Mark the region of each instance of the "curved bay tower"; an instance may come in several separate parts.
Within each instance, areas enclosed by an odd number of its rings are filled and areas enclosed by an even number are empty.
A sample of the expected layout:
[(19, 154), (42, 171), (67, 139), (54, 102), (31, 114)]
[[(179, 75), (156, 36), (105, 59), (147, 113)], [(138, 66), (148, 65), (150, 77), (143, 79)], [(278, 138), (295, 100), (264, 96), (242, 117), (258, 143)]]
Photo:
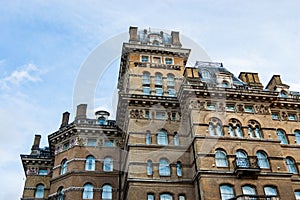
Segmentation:
[(119, 99), (115, 121), (109, 118), (110, 113), (103, 110), (97, 111), (92, 119), (87, 117), (87, 104), (78, 105), (74, 121), (69, 122), (69, 112), (63, 113), (61, 126), (57, 131), (48, 135), (49, 147), (40, 148), (41, 136), (36, 134), (30, 155), (21, 155), (26, 179), (22, 200), (42, 199), (71, 200), (92, 199), (115, 200), (225, 200), (271, 199), (294, 200), (300, 199), (300, 179), (299, 175), (300, 151), (300, 92), (289, 91), (289, 86), (283, 83), (279, 75), (274, 75), (265, 88), (261, 83), (257, 73), (241, 72), (237, 78), (221, 63), (197, 61), (193, 67), (186, 66), (191, 50), (181, 45), (179, 32), (173, 31), (169, 33), (161, 31), (140, 30), (136, 27), (129, 27), (129, 42), (123, 44), (118, 80)]

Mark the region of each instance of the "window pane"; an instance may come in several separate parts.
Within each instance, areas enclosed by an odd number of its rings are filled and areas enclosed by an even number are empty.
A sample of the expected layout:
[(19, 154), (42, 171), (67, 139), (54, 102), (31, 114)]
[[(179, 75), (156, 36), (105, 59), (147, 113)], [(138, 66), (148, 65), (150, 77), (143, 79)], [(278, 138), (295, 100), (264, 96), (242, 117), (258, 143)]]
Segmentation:
[(256, 127), (255, 130), (256, 139), (257, 138), (262, 138), (262, 136), (260, 128)]
[(150, 133), (146, 133), (146, 144), (149, 144), (147, 145), (151, 144), (151, 137)]
[(141, 56), (141, 62), (149, 62), (149, 56)]
[(44, 185), (40, 184), (38, 185), (37, 185), (35, 193), (35, 198), (44, 198)]
[(217, 135), (219, 136), (223, 136), (223, 133), (222, 126), (218, 124), (216, 128), (217, 130)]
[(156, 96), (162, 96), (163, 94), (163, 89), (161, 88), (155, 88), (156, 94)]
[(234, 131), (232, 125), (229, 125), (229, 133), (231, 137), (235, 137)]
[(182, 167), (181, 163), (177, 163), (176, 167), (177, 175), (178, 176), (180, 176), (181, 178), (182, 174)]
[(228, 165), (227, 158), (225, 152), (221, 151), (216, 151), (215, 155), (216, 165), (216, 166), (221, 167), (227, 167)]
[(113, 147), (114, 145), (114, 141), (109, 140), (105, 140), (104, 142), (104, 146), (107, 147)]
[(156, 119), (166, 119), (166, 115), (165, 112), (163, 112), (157, 111), (156, 114)]
[(266, 154), (262, 152), (257, 152), (256, 157), (257, 155), (258, 163), (259, 167), (262, 168), (270, 168), (268, 160)]
[(277, 192), (276, 188), (271, 186), (266, 186), (268, 187), (264, 187), (265, 196), (266, 195), (268, 195), (277, 196)]
[(224, 200), (226, 200), (234, 197), (234, 194), (232, 186), (228, 185), (223, 185), (221, 186), (220, 187), (221, 199)]
[(83, 195), (83, 199), (93, 199), (93, 185), (89, 184), (85, 184), (84, 187)]
[(295, 133), (295, 136), (297, 144), (300, 144), (300, 131), (297, 130), (293, 133)]
[(104, 185), (102, 188), (102, 199), (105, 200), (111, 200), (112, 198), (112, 187), (109, 185)]
[(239, 125), (238, 127), (237, 125), (236, 130), (237, 137), (243, 137), (243, 133)]
[(113, 160), (112, 159), (108, 157), (109, 158), (105, 158), (104, 161), (103, 167), (103, 171), (113, 171)]
[(281, 144), (288, 144), (285, 134), (282, 130), (277, 130), (278, 139), (281, 141)]
[(250, 138), (254, 138), (254, 134), (252, 128), (248, 127), (248, 133)]
[(168, 194), (161, 194), (160, 196), (160, 200), (173, 200), (172, 195)]
[(171, 58), (165, 58), (165, 64), (173, 64), (173, 59)]
[(175, 135), (174, 133), (174, 145), (177, 146), (179, 145), (179, 140), (177, 132)]
[(256, 193), (255, 188), (254, 188), (250, 186), (243, 186), (242, 188), (243, 194), (248, 195), (256, 195)]
[(167, 77), (167, 86), (175, 86), (174, 79), (174, 75), (170, 75), (170, 73)]
[(97, 146), (97, 140), (95, 139), (88, 139), (87, 146)]
[(159, 131), (157, 135), (157, 144), (162, 145), (168, 145), (168, 140), (167, 133), (163, 131)]
[(297, 172), (297, 168), (296, 168), (294, 160), (289, 158), (286, 158), (286, 164), (289, 172), (292, 173), (296, 174)]
[(143, 87), (143, 94), (146, 95), (150, 95), (150, 87)]
[(154, 200), (154, 195), (152, 194), (148, 194), (147, 196), (147, 200)]
[(44, 169), (40, 169), (38, 172), (38, 175), (48, 175), (48, 170)]
[(237, 151), (236, 154), (236, 159), (238, 168), (239, 167), (245, 168), (249, 167), (249, 160), (248, 162), (247, 154), (241, 151)]
[(152, 175), (153, 172), (152, 167), (152, 162), (150, 159), (147, 163), (147, 175)]
[(142, 78), (142, 84), (150, 84), (150, 74), (148, 73), (143, 73)]
[(170, 176), (170, 169), (169, 162), (166, 160), (165, 159), (161, 159), (159, 163), (159, 175), (162, 176)]
[(67, 160), (64, 160), (61, 165), (61, 175), (65, 174), (67, 171)]
[(86, 170), (92, 170), (90, 171), (95, 170), (95, 158), (92, 156), (88, 156), (86, 160), (85, 169)]
[(296, 200), (300, 200), (300, 191), (295, 191), (295, 196)]

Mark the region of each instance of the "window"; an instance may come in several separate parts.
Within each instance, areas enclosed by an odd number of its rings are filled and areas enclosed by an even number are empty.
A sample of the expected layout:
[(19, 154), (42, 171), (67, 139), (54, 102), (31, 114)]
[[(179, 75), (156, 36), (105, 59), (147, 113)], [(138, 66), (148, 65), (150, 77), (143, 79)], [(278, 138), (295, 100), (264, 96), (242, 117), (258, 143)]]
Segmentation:
[(176, 97), (176, 90), (172, 88), (169, 88), (168, 91), (168, 96), (172, 97)]
[(295, 114), (288, 114), (288, 120), (292, 121), (296, 121), (297, 119)]
[(141, 57), (141, 62), (149, 62), (149, 56), (143, 55)]
[(256, 126), (255, 131), (256, 138), (262, 138), (262, 135), (261, 130), (258, 126), (257, 128)]
[(181, 177), (182, 175), (182, 166), (181, 162), (177, 162), (176, 167), (177, 176)]
[(276, 196), (277, 198), (278, 195), (276, 187), (272, 186), (268, 186), (264, 187), (264, 189), (265, 195), (272, 196)]
[(230, 123), (229, 126), (229, 133), (231, 137), (235, 137), (234, 129), (232, 125)]
[(64, 144), (63, 145), (63, 150), (68, 150), (69, 148), (69, 142), (68, 142)]
[(300, 144), (300, 131), (299, 130), (295, 130), (297, 131), (294, 131), (296, 143), (299, 144)]
[(170, 170), (169, 161), (166, 159), (160, 159), (159, 164), (159, 175), (162, 176), (170, 176)]
[(163, 89), (161, 88), (155, 88), (156, 96), (163, 96)]
[(295, 162), (293, 158), (288, 157), (287, 159), (286, 157), (286, 163), (288, 170), (288, 172), (295, 174), (299, 173), (298, 172), (296, 167)]
[(239, 125), (237, 125), (236, 128), (235, 132), (236, 132), (237, 137), (243, 137), (243, 133)]
[(201, 73), (203, 79), (210, 79), (211, 76), (210, 75), (209, 71), (205, 70), (204, 69)]
[(108, 184), (104, 184), (106, 185), (103, 185), (102, 190), (102, 199), (105, 200), (112, 200), (112, 186)]
[(150, 193), (148, 193), (147, 196), (147, 200), (154, 200), (154, 194)]
[(277, 129), (277, 133), (278, 139), (282, 142), (279, 144), (288, 144), (288, 142), (284, 131), (280, 129), (278, 131)]
[[(262, 136), (260, 128), (258, 126), (254, 127), (251, 125), (249, 125), (248, 128), (248, 133), (251, 138), (262, 138)], [(256, 123), (255, 121), (254, 123)]]
[(227, 88), (229, 88), (230, 85), (229, 82), (225, 81), (222, 82), (222, 87)]
[(150, 87), (146, 86), (143, 86), (143, 94), (146, 95), (150, 95)]
[(160, 85), (161, 87), (162, 83), (162, 74), (160, 73), (155, 73), (155, 85)]
[(226, 111), (234, 112), (235, 110), (235, 105), (231, 104), (226, 104)]
[(165, 64), (173, 64), (173, 59), (171, 58), (165, 58)]
[(39, 175), (48, 175), (48, 170), (46, 169), (39, 169), (38, 174)]
[(214, 117), (209, 124), (209, 132), (211, 136), (215, 136), (215, 135), (219, 136), (223, 136), (224, 134), (223, 135), (223, 130), (222, 125), (221, 125), (219, 120), (218, 119), (214, 119)]
[(153, 161), (149, 160), (147, 162), (147, 175), (152, 175), (153, 173), (152, 162)]
[(93, 199), (93, 185), (89, 183), (88, 183), (84, 185), (83, 196), (82, 198), (85, 199)]
[(68, 164), (66, 159), (64, 159), (61, 164), (61, 175), (65, 174), (67, 171), (67, 166)]
[(221, 185), (220, 188), (221, 200), (227, 200), (234, 197), (234, 193), (233, 188), (231, 185)]
[(242, 138), (240, 137), (244, 137), (244, 136), (243, 132), (241, 128), (241, 123), (236, 119), (233, 118), (229, 120), (229, 133), (231, 137), (235, 137), (236, 136)]
[(150, 73), (148, 72), (144, 72), (142, 76), (142, 84), (145, 85), (149, 85), (150, 83)]
[(98, 120), (98, 124), (101, 126), (107, 125), (106, 120), (104, 117), (99, 117)]
[(208, 103), (207, 106), (207, 110), (216, 110), (216, 104), (214, 103)]
[(226, 154), (225, 152), (221, 150), (217, 150), (215, 153), (215, 158), (216, 166), (219, 167), (228, 167), (228, 163)]
[(236, 162), (237, 166), (243, 168), (247, 168), (249, 167), (249, 163), (247, 155), (244, 151), (240, 150), (239, 149), (236, 153)]
[(286, 91), (282, 90), (280, 93), (280, 97), (287, 98), (288, 98), (288, 93)]
[(172, 112), (171, 115), (171, 119), (172, 121), (176, 121), (177, 120), (176, 113), (177, 112)]
[(104, 142), (104, 146), (107, 147), (113, 147), (114, 145), (114, 141), (110, 140), (105, 140)]
[(155, 63), (160, 64), (161, 62), (161, 57), (153, 56), (152, 58), (152, 62)]
[(300, 200), (300, 191), (299, 190), (294, 192), (296, 200)]
[(59, 188), (57, 192), (57, 200), (64, 200), (64, 192), (63, 187), (59, 187)]
[(97, 146), (97, 140), (95, 139), (88, 139), (87, 142), (87, 146), (93, 146), (93, 147)]
[(162, 145), (168, 145), (168, 137), (166, 132), (162, 130), (160, 130), (157, 135), (157, 144)]
[(167, 86), (174, 87), (175, 85), (174, 79), (174, 75), (172, 74), (168, 74), (167, 77)]
[(181, 194), (181, 196), (180, 194), (178, 200), (185, 200), (185, 195)]
[(256, 154), (258, 162), (259, 167), (262, 168), (266, 168), (266, 169), (270, 168), (266, 153), (262, 151), (258, 151)]
[(43, 184), (39, 184), (36, 186), (35, 197), (36, 198), (44, 198), (44, 185)]
[(254, 134), (252, 128), (248, 127), (248, 133), (250, 138), (254, 138)]
[(150, 119), (150, 112), (151, 111), (147, 110), (145, 112), (145, 117), (146, 119)]
[(252, 105), (245, 105), (244, 108), (245, 112), (248, 113), (254, 113), (254, 109)]
[(177, 146), (179, 145), (179, 139), (178, 134), (176, 131), (174, 134), (174, 145)]
[[(256, 192), (255, 187), (247, 185), (242, 187), (242, 191), (244, 195), (256, 195)], [(246, 199), (252, 200), (256, 200), (256, 198), (248, 198)]]
[(156, 114), (156, 119), (166, 119), (166, 113), (163, 111), (157, 111)]
[(95, 160), (94, 156), (91, 156), (91, 155), (87, 157), (86, 160), (85, 166), (85, 170), (92, 171), (96, 170), (95, 169)]
[(112, 158), (108, 157), (107, 156), (104, 160), (103, 169), (103, 171), (107, 171), (110, 172), (108, 171), (113, 171), (113, 162)]
[(151, 135), (149, 131), (147, 131), (146, 134), (146, 144), (149, 144), (147, 145), (151, 144)]
[(275, 120), (279, 120), (279, 114), (277, 113), (272, 113), (272, 119)]
[(160, 196), (160, 200), (173, 200), (173, 198), (171, 194), (161, 194)]

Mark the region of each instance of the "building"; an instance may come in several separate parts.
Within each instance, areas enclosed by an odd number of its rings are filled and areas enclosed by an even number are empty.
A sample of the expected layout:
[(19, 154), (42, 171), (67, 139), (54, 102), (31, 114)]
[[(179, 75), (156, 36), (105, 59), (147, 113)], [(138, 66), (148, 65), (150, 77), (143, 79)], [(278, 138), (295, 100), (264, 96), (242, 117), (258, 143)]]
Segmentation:
[(118, 82), (119, 98), (116, 120), (108, 120), (109, 113), (105, 111), (96, 111), (94, 120), (86, 117), (87, 104), (78, 105), (76, 116), (73, 122), (69, 122), (69, 112), (64, 112), (59, 130), (48, 135), (49, 147), (39, 148), (40, 136), (36, 134), (30, 155), (21, 155), (26, 178), (22, 200), (41, 199), (74, 200), (84, 199), (125, 200), (176, 200), (275, 199), (289, 200), (300, 199), (300, 178), (299, 174), (300, 154), (300, 92), (289, 91), (289, 86), (283, 83), (279, 75), (274, 75), (266, 87), (261, 84), (257, 73), (241, 72), (237, 78), (220, 63), (198, 61), (193, 68), (185, 66), (191, 50), (182, 47), (178, 32), (152, 32), (148, 30), (140, 30), (136, 27), (129, 27), (129, 43), (123, 43)]

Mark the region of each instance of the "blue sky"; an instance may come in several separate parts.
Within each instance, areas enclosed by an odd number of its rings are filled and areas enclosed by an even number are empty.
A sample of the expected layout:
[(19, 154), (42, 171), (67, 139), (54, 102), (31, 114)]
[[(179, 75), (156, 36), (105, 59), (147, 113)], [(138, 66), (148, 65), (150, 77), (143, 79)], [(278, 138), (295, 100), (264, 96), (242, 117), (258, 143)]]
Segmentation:
[[(19, 153), (30, 153), (34, 134), (38, 133), (42, 134), (42, 146), (47, 144), (47, 135), (53, 132), (59, 127), (62, 113), (69, 110), (73, 121), (73, 98), (74, 86), (83, 63), (98, 45), (119, 34), (126, 32), (131, 25), (143, 28), (160, 28), (170, 30), (176, 30), (195, 41), (203, 48), (213, 61), (223, 62), (224, 66), (238, 76), (240, 71), (251, 71), (259, 73), (262, 82), (265, 86), (273, 74), (281, 74), (284, 82), (290, 85), (292, 90), (300, 91), (299, 81), (300, 23), (300, 2), (296, 0), (281, 1), (277, 0), (254, 0), (250, 1), (234, 0), (197, 0), (185, 1), (173, 0), (161, 1), (157, 0), (149, 1), (125, 1), (67, 0), (63, 1), (55, 0), (16, 0), (6, 1), (2, 0), (0, 4), (0, 118), (1, 122), (0, 171), (1, 183), (0, 199), (17, 199), (21, 197), (25, 177), (20, 160)], [(113, 111), (111, 98), (116, 92), (115, 87), (118, 74), (117, 63), (106, 71), (95, 92), (95, 107), (107, 107)]]

